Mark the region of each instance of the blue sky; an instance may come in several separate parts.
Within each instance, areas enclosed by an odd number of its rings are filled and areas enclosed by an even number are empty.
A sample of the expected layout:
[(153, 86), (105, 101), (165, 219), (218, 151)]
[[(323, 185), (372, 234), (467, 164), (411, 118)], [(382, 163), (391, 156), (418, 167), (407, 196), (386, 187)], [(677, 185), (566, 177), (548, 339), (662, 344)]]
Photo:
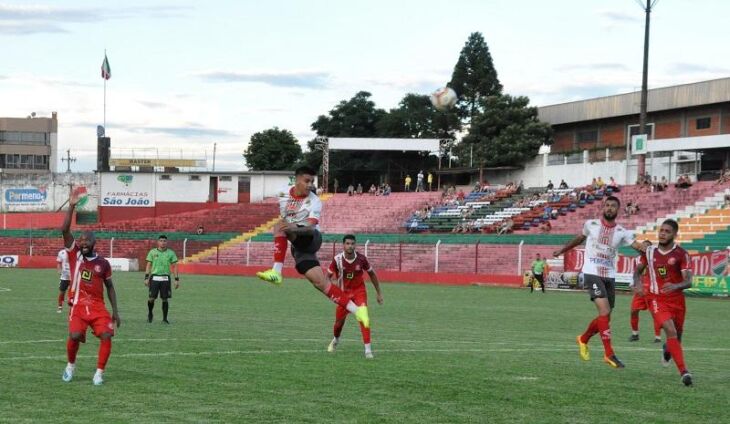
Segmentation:
[[(158, 148), (162, 154), (212, 155), (213, 143), (218, 143), (217, 170), (243, 170), (242, 154), (252, 133), (276, 126), (291, 130), (303, 144), (314, 135), (309, 125), (339, 102), (362, 90), (370, 91), (378, 107), (393, 108), (407, 92), (427, 94), (448, 82), (461, 48), (471, 32), (482, 31), (491, 51), (499, 76), (508, 94), (528, 95), (535, 106), (638, 90), (641, 82), (643, 12), (635, 0), (551, 1), (525, 0), (520, 2), (496, 0), (344, 1), (136, 1), (114, 2), (70, 1), (0, 2), (0, 116), (23, 117), (34, 111), (44, 116), (59, 112), (59, 152), (70, 148), (78, 170), (92, 170), (95, 158), (95, 128), (103, 119), (103, 83), (99, 70), (106, 48), (113, 73), (107, 87), (107, 134), (112, 137), (112, 148)], [(656, 87), (730, 76), (730, 57), (727, 53), (729, 2), (717, 0), (660, 0), (652, 16), (649, 86)]]

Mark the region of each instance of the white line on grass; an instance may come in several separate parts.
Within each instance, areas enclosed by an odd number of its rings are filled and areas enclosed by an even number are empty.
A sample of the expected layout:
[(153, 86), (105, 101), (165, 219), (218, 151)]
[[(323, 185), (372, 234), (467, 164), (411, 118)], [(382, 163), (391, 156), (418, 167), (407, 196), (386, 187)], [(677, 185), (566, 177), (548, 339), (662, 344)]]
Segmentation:
[(11, 290), (10, 288), (6, 288), (0, 287), (0, 292), (10, 292)]

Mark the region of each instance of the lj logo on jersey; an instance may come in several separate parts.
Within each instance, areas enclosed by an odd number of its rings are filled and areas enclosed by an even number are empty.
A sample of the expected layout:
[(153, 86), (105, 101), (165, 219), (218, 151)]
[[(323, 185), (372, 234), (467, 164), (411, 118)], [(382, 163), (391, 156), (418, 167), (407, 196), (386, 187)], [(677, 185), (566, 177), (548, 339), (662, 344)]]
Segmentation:
[(350, 273), (347, 273), (345, 277), (346, 279), (351, 280), (354, 278), (354, 273), (352, 272), (348, 272)]
[(660, 276), (665, 277), (667, 275), (667, 271), (666, 267), (662, 267), (664, 266), (660, 267), (657, 270)]
[(81, 275), (81, 279), (86, 282), (90, 282), (91, 280), (92, 275), (91, 271), (87, 270), (82, 270)]

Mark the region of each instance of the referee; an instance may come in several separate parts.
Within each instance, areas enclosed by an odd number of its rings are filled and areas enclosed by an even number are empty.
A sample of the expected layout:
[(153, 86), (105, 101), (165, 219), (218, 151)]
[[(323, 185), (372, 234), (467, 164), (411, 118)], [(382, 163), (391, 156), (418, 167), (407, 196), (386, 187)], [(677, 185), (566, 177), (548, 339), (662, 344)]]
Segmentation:
[(179, 289), (179, 275), (177, 263), (178, 259), (173, 250), (167, 248), (167, 236), (163, 234), (158, 237), (157, 243), (157, 247), (151, 250), (146, 257), (145, 286), (149, 287), (148, 310), (148, 322), (151, 323), (153, 319), (153, 312), (155, 300), (159, 295), (162, 300), (163, 323), (168, 324), (169, 299), (172, 297), (171, 280), (171, 267), (174, 271), (175, 279), (175, 289)]
[(544, 276), (545, 269), (546, 265), (545, 259), (541, 258), (541, 254), (537, 253), (535, 261), (534, 260), (531, 266), (532, 276), (530, 280), (530, 292), (532, 293), (534, 289), (534, 283), (533, 279), (536, 280), (539, 284), (543, 293), (545, 293)]

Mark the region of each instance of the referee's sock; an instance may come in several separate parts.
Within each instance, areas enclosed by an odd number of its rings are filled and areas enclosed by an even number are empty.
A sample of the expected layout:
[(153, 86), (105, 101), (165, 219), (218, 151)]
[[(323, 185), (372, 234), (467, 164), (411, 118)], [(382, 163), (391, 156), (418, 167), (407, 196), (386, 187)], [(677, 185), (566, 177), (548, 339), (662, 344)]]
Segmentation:
[(154, 300), (148, 300), (148, 321), (151, 322), (153, 315), (154, 304)]
[(169, 304), (168, 301), (164, 300), (163, 299), (162, 305), (163, 317), (163, 321), (167, 321), (168, 317)]

